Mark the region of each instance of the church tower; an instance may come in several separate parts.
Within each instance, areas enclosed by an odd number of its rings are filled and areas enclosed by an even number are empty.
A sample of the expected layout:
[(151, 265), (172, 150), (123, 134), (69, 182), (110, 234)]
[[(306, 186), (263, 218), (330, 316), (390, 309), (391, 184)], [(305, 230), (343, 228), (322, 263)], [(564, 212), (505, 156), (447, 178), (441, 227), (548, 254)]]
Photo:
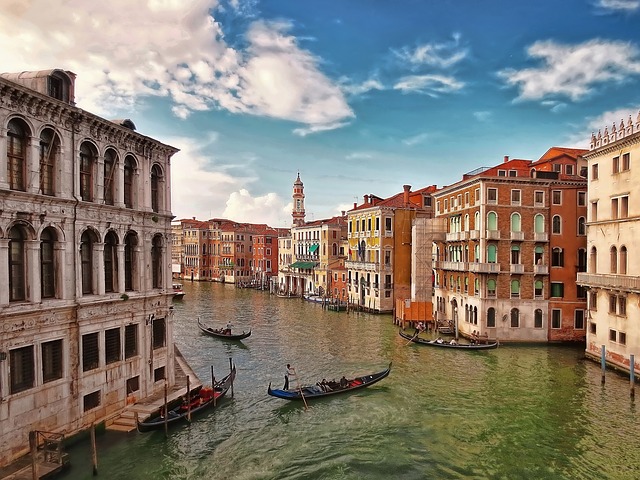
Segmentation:
[(302, 180), (301, 182), (299, 171), (297, 177), (297, 178), (293, 185), (293, 208), (292, 212), (293, 224), (295, 226), (299, 226), (305, 224), (304, 188)]

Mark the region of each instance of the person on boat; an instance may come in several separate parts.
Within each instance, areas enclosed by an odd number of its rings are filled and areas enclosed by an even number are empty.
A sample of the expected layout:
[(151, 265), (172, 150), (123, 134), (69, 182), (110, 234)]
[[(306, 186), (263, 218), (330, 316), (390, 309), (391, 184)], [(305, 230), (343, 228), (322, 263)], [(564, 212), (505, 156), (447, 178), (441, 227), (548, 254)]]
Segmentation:
[(458, 345), (457, 341), (454, 339), (453, 338), (450, 342), (450, 345)]
[(223, 333), (226, 335), (231, 335), (231, 329), (233, 326), (231, 322), (229, 321), (228, 321), (224, 330), (222, 333)]
[(435, 341), (436, 343), (441, 344), (443, 343), (443, 339), (440, 337), (438, 337)]
[(289, 379), (291, 376), (295, 376), (295, 369), (290, 366), (292, 365), (288, 364), (287, 363), (284, 378), (284, 383), (283, 390), (289, 390)]
[(340, 380), (340, 388), (344, 389), (345, 388), (348, 386), (348, 381), (344, 375)]

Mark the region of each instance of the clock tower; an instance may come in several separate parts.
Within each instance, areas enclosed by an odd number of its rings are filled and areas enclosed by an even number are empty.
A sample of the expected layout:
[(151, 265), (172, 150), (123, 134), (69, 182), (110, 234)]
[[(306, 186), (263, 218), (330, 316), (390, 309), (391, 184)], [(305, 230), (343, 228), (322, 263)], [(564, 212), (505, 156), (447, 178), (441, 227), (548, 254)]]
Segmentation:
[(293, 185), (293, 207), (292, 211), (293, 225), (298, 226), (305, 224), (304, 188), (302, 180), (301, 182), (299, 171), (297, 177), (297, 178)]

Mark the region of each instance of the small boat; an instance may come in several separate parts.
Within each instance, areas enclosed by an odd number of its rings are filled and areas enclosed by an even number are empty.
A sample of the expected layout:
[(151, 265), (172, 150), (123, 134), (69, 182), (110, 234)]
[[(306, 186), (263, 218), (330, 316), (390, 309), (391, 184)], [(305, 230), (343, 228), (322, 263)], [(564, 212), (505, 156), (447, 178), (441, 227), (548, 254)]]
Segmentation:
[(445, 341), (440, 343), (435, 340), (428, 340), (408, 334), (399, 329), (399, 335), (404, 338), (414, 343), (428, 346), (452, 349), (469, 350), (481, 350), (494, 349), (498, 347), (498, 342), (496, 341), (492, 343), (484, 344), (452, 344)]
[(179, 283), (174, 283), (172, 287), (173, 289), (173, 299), (178, 300), (182, 300), (185, 294), (183, 290), (183, 285)]
[(250, 336), (251, 334), (251, 329), (247, 332), (243, 331), (242, 333), (238, 334), (230, 334), (224, 333), (225, 329), (214, 329), (203, 324), (198, 317), (197, 321), (199, 328), (206, 334), (212, 336), (222, 338), (229, 340), (241, 340)]
[[(166, 422), (169, 426), (178, 423), (184, 420), (189, 420), (189, 414), (192, 416), (206, 409), (215, 407), (218, 403), (225, 395), (231, 387), (236, 375), (236, 369), (234, 364), (230, 373), (212, 387), (201, 386), (191, 391), (190, 398), (191, 407), (189, 412), (189, 407), (186, 400), (173, 408), (169, 409)], [(165, 418), (159, 411), (158, 414), (142, 422), (137, 421), (137, 427), (138, 431), (143, 432), (164, 428), (165, 422)]]
[(318, 295), (315, 295), (312, 294), (308, 295), (304, 295), (303, 298), (304, 300), (315, 303), (324, 303), (326, 300), (322, 297)]
[(325, 382), (323, 385), (320, 381), (315, 385), (302, 386), (285, 390), (271, 388), (271, 383), (269, 384), (267, 393), (272, 396), (288, 400), (306, 400), (313, 398), (324, 397), (348, 392), (370, 386), (380, 381), (389, 375), (391, 368), (391, 362), (386, 370), (376, 373), (362, 376), (347, 380), (346, 378), (342, 382)]

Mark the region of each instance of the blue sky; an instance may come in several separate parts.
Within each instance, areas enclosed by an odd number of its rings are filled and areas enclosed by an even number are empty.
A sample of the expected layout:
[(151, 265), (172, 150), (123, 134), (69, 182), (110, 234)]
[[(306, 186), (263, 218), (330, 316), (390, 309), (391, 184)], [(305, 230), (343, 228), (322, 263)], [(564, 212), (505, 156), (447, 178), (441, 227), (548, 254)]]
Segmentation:
[(215, 217), (289, 227), (292, 186), (298, 170), (305, 185), (307, 220), (326, 218), (347, 210), (369, 193), (384, 197), (400, 192), (404, 183), (416, 188), (454, 183), (467, 171), (499, 163), (504, 155), (535, 160), (551, 146), (587, 147), (591, 132), (632, 116), (635, 121), (640, 107), (640, 0), (575, 0), (523, 2), (500, 0), (262, 0), (167, 0), (90, 2), (82, 0), (24, 0), (5, 4), (0, 15), (0, 70), (8, 72), (62, 67), (77, 73), (76, 98), (78, 106), (107, 118), (131, 118), (140, 132), (182, 149), (172, 160), (173, 213), (180, 218), (195, 216), (202, 220)]

